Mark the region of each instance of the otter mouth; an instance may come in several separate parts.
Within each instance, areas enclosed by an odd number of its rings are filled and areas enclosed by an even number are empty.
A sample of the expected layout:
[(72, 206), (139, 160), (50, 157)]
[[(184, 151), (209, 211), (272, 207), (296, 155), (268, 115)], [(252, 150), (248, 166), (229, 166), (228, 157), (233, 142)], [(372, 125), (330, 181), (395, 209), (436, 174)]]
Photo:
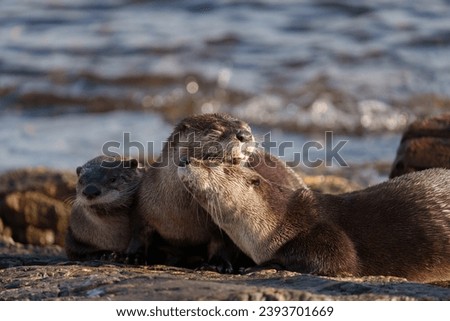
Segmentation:
[(226, 163), (235, 165), (240, 164), (246, 163), (254, 151), (255, 149), (255, 144), (252, 140), (252, 142), (240, 143), (234, 143), (227, 146), (220, 150), (209, 151), (203, 154), (200, 159), (206, 161), (210, 161)]
[(255, 141), (253, 139), (251, 142), (241, 143), (239, 147), (242, 156), (240, 161), (247, 162), (251, 155), (255, 152), (257, 145)]
[(120, 193), (117, 191), (111, 191), (107, 192), (104, 192), (96, 196), (86, 195), (82, 193), (76, 197), (79, 203), (80, 204), (87, 207), (98, 206), (104, 206), (112, 204), (118, 200), (120, 199)]

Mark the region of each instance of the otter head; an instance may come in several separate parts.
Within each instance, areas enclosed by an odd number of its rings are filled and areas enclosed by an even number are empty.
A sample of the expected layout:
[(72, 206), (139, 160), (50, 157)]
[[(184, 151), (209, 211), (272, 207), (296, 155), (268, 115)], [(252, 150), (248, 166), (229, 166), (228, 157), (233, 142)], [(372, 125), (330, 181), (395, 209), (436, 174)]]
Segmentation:
[(215, 223), (225, 231), (238, 246), (258, 264), (263, 262), (271, 256), (276, 249), (277, 243), (273, 241), (287, 204), (288, 199), (292, 193), (291, 189), (272, 183), (264, 178), (252, 169), (239, 165), (228, 164), (219, 162), (183, 157), (178, 170), (178, 175), (184, 186), (211, 216)]
[(133, 194), (137, 188), (140, 180), (141, 174), (139, 169), (137, 160), (133, 159), (128, 159), (112, 158), (104, 156), (98, 156), (77, 169), (78, 181), (76, 189), (77, 193), (76, 201), (80, 204), (86, 206), (95, 206), (106, 207), (125, 206), (129, 204)]
[(188, 117), (183, 120), (176, 126), (163, 150), (166, 155), (169, 155), (169, 159), (173, 159), (174, 165), (178, 165), (179, 159), (184, 156), (193, 157), (200, 159), (209, 159), (218, 160), (229, 163), (237, 163), (246, 162), (254, 149), (254, 138), (248, 124), (227, 114), (216, 113), (214, 114), (205, 114)]

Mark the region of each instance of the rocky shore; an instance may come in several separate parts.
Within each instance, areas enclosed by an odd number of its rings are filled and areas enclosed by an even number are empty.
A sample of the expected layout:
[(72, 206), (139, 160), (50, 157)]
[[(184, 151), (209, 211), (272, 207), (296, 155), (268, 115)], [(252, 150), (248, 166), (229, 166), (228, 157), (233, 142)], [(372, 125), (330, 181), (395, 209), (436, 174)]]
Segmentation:
[[(244, 275), (225, 275), (207, 271), (197, 271), (167, 266), (133, 266), (99, 261), (69, 262), (62, 247), (76, 181), (75, 173), (37, 168), (20, 170), (4, 173), (0, 179), (0, 300), (450, 300), (450, 281), (437, 284), (421, 284), (387, 276), (358, 278), (330, 278), (283, 271), (265, 270)], [(336, 193), (357, 189), (357, 185), (341, 177), (327, 176), (306, 176), (305, 181), (313, 188)]]
[(246, 275), (226, 275), (204, 271), (195, 271), (165, 266), (129, 266), (104, 263), (97, 261), (83, 262), (68, 262), (61, 250), (54, 248), (49, 249), (17, 246), (7, 246), (3, 244), (0, 250), (1, 265), (0, 300), (7, 300), (450, 300), (449, 284), (433, 285), (412, 283), (402, 279), (386, 277), (350, 278), (329, 278), (282, 271), (266, 270)]

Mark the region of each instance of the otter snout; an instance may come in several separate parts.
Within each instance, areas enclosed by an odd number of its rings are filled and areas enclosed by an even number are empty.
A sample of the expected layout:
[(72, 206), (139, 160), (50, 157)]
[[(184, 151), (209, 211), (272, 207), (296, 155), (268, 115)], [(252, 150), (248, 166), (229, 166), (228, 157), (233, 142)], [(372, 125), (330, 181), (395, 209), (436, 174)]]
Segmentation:
[(181, 167), (185, 167), (190, 164), (190, 159), (185, 155), (184, 155), (180, 157), (179, 165), (177, 166)]
[(101, 194), (101, 190), (95, 186), (93, 185), (88, 185), (82, 192), (83, 195), (88, 199), (93, 199)]

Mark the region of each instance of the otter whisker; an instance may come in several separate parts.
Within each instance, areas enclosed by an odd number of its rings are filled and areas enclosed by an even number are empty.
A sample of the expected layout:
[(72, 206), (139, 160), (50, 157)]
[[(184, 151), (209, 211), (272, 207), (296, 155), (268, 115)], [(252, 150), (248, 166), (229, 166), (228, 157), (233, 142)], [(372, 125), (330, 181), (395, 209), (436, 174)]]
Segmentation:
[(76, 200), (76, 195), (72, 195), (68, 197), (63, 200), (63, 203), (70, 206), (73, 206)]
[(208, 212), (215, 217), (219, 227), (220, 227), (220, 230), (219, 231), (222, 238), (223, 236), (223, 231), (221, 227), (223, 218), (220, 206), (218, 206), (219, 203), (217, 197), (212, 197), (208, 203), (209, 204), (209, 208)]
[(218, 194), (219, 195), (215, 189), (213, 187), (213, 192), (209, 195), (210, 199), (209, 198), (209, 203), (211, 207), (211, 211), (216, 218), (219, 226), (221, 226), (223, 223), (223, 216), (222, 210), (220, 206), (220, 202), (218, 198)]

